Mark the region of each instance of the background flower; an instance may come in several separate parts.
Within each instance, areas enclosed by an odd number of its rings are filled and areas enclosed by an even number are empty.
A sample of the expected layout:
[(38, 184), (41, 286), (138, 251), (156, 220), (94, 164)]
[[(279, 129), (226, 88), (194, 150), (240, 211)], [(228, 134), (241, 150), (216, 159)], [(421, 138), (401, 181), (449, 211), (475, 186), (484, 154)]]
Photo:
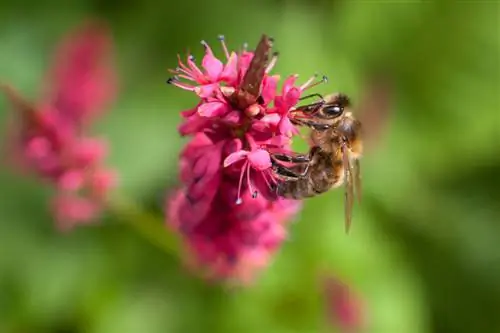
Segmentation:
[(111, 36), (104, 25), (93, 22), (80, 27), (65, 38), (56, 52), (55, 59), (45, 86), (50, 86), (50, 92), (44, 96), (45, 101), (38, 104), (33, 104), (22, 97), (11, 86), (5, 85), (1, 87), (11, 105), (16, 121), (9, 140), (9, 153), (15, 156), (11, 158), (27, 171), (53, 183), (58, 193), (53, 201), (54, 216), (60, 229), (65, 230), (71, 229), (76, 223), (88, 223), (94, 221), (100, 214), (108, 191), (115, 183), (115, 174), (102, 165), (107, 152), (103, 140), (87, 137), (89, 121), (97, 114), (104, 112), (103, 107), (112, 100), (115, 87), (115, 78), (110, 62)]

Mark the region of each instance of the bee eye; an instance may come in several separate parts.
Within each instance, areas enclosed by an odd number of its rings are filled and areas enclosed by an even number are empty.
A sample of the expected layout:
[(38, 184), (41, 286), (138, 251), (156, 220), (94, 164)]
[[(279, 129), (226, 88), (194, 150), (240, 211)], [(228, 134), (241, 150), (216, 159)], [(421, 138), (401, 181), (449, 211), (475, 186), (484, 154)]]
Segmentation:
[(323, 109), (324, 114), (331, 117), (336, 117), (340, 116), (343, 112), (344, 111), (344, 107), (343, 107), (338, 104), (335, 104), (327, 106)]

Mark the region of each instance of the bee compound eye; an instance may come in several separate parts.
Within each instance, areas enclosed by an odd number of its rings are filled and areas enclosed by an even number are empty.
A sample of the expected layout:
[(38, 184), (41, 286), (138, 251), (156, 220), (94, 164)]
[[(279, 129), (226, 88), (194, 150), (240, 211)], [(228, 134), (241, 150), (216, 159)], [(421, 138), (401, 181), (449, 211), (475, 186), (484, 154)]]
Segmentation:
[(333, 105), (326, 106), (323, 110), (324, 113), (329, 116), (334, 117), (340, 116), (343, 113), (344, 109), (341, 105), (337, 104), (333, 104)]

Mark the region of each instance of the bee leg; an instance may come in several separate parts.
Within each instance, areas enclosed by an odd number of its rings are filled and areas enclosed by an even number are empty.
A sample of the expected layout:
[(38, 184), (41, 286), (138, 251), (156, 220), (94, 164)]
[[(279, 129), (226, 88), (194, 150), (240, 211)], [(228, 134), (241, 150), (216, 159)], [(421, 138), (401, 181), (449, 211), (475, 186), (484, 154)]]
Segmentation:
[(272, 165), (273, 171), (279, 175), (284, 177), (288, 179), (289, 180), (297, 180), (301, 177), (300, 173), (298, 173), (278, 163), (274, 160), (272, 160)]
[(301, 120), (296, 122), (298, 123), (298, 124), (303, 126), (307, 126), (315, 130), (319, 131), (323, 131), (327, 130), (331, 128), (331, 125), (326, 124), (322, 123), (315, 122), (310, 120)]
[(324, 101), (324, 99), (322, 95), (318, 93), (312, 93), (314, 94), (307, 95), (300, 98), (299, 97), (299, 101), (300, 101), (313, 97), (320, 97), (318, 98), (322, 101)]
[(322, 107), (325, 103), (324, 101), (319, 101), (321, 102), (317, 102), (301, 106), (298, 107), (293, 110), (294, 111), (301, 111), (301, 112), (310, 114), (315, 112)]
[(305, 154), (290, 155), (286, 154), (285, 154), (276, 153), (272, 155), (272, 157), (279, 161), (294, 163), (306, 163), (310, 161), (310, 156)]

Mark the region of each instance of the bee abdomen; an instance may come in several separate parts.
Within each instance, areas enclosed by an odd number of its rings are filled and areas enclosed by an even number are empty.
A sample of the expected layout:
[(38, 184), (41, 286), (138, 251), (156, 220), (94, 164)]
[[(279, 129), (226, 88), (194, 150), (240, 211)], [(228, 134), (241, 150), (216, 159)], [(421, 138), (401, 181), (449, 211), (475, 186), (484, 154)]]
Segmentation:
[(296, 180), (292, 180), (284, 181), (278, 184), (277, 191), (278, 195), (282, 197), (292, 199), (299, 200), (301, 199), (315, 196), (324, 192), (319, 190), (315, 189), (311, 181), (307, 178)]

